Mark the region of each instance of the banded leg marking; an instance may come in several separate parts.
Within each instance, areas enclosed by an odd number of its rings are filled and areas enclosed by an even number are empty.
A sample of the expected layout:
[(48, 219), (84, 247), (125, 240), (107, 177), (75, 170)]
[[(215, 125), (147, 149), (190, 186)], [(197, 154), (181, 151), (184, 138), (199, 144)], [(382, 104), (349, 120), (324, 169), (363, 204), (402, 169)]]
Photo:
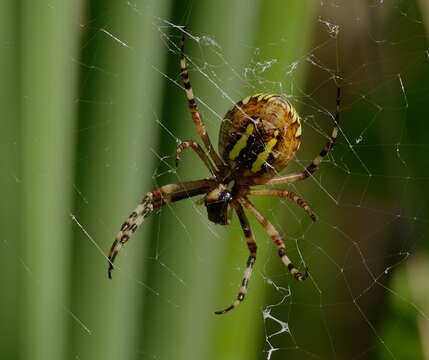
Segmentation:
[(113, 279), (111, 273), (114, 268), (113, 265), (116, 257), (120, 251), (123, 245), (128, 241), (131, 236), (144, 221), (144, 220), (153, 210), (152, 197), (153, 199), (153, 193), (149, 191), (139, 205), (137, 206), (127, 219), (122, 225), (120, 230), (117, 234), (109, 252), (108, 259), (109, 263), (108, 268), (108, 275), (109, 279)]
[[(169, 184), (148, 192), (141, 202), (123, 223), (120, 230), (117, 234), (108, 254), (108, 276), (111, 280), (112, 276), (111, 273), (114, 268), (113, 264), (123, 245), (129, 240), (132, 235), (143, 222), (148, 215), (152, 212), (154, 208), (162, 206), (168, 203), (173, 199), (179, 200), (187, 197), (183, 193), (196, 194), (205, 192), (212, 185), (214, 180), (201, 180), (185, 182), (177, 184)], [(159, 199), (154, 202), (153, 199), (164, 195), (168, 195), (177, 192), (183, 190), (182, 193), (174, 194), (170, 196), (170, 201), (168, 196), (164, 199)], [(197, 192), (196, 190), (201, 190), (201, 192)]]
[(292, 192), (276, 189), (251, 189), (248, 191), (248, 195), (265, 196), (271, 196), (284, 197), (288, 198), (292, 200), (299, 206), (304, 209), (310, 218), (314, 221), (318, 220), (310, 207), (306, 204), (304, 200), (299, 197), (299, 196)]
[(247, 294), (249, 281), (252, 274), (253, 268), (256, 258), (257, 246), (252, 232), (250, 226), (248, 219), (244, 212), (243, 208), (239, 203), (236, 207), (236, 211), (243, 231), (250, 254), (249, 254), (248, 258), (244, 272), (240, 289), (235, 301), (228, 307), (221, 311), (216, 311), (215, 314), (221, 315), (237, 307), (244, 299), (246, 294)]
[(180, 45), (180, 61), (181, 75), (184, 86), (190, 112), (194, 123), (207, 149), (210, 156), (218, 168), (222, 167), (223, 163), (222, 161), (214, 149), (204, 124), (198, 111), (196, 101), (193, 92), (189, 77), (189, 74), (186, 61), (184, 49), (184, 45), (186, 34), (186, 30), (184, 27)]
[(242, 205), (249, 210), (262, 226), (270, 237), (272, 238), (278, 249), (279, 256), (284, 264), (288, 269), (293, 277), (297, 280), (301, 281), (305, 280), (309, 276), (307, 271), (302, 275), (297, 268), (293, 264), (286, 254), (286, 248), (281, 236), (275, 228), (254, 206), (247, 198), (240, 198), (239, 200)]

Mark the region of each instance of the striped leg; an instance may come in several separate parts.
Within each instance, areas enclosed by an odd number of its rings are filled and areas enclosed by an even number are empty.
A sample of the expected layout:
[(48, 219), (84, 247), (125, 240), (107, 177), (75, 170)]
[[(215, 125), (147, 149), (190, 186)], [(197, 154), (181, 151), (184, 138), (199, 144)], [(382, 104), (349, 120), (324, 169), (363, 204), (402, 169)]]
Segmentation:
[(258, 220), (270, 237), (272, 238), (278, 249), (278, 253), (281, 259), (284, 264), (288, 269), (293, 277), (298, 280), (302, 281), (306, 279), (308, 275), (307, 270), (304, 275), (300, 273), (298, 269), (294, 266), (286, 254), (286, 248), (281, 236), (271, 223), (261, 214), (247, 198), (241, 198), (239, 200), (242, 205), (249, 210), (254, 217)]
[(180, 52), (181, 50), (180, 59), (181, 75), (183, 82), (188, 102), (188, 106), (194, 123), (202, 139), (202, 140), (208, 151), (210, 156), (218, 168), (223, 167), (223, 162), (215, 151), (213, 147), (206, 129), (201, 117), (198, 111), (196, 102), (191, 85), (189, 78), (189, 74), (186, 61), (184, 50), (184, 43), (186, 35), (185, 29), (183, 29), (183, 33), (180, 45)]
[(340, 114), (340, 89), (338, 86), (337, 90), (336, 105), (336, 109), (334, 122), (334, 126), (332, 130), (332, 133), (328, 140), (325, 146), (319, 154), (306, 169), (302, 172), (298, 172), (272, 179), (265, 184), (270, 185), (288, 183), (306, 179), (310, 176), (315, 172), (325, 156), (332, 150), (335, 145), (339, 130)]
[(247, 262), (243, 277), (241, 286), (238, 294), (236, 299), (230, 306), (225, 309), (221, 311), (216, 311), (215, 314), (223, 314), (233, 309), (239, 305), (243, 301), (248, 289), (248, 285), (252, 272), (254, 264), (256, 260), (256, 256), (257, 246), (246, 215), (245, 214), (242, 206), (238, 204), (236, 211), (242, 228), (246, 239), (248, 249), (250, 253)]
[[(128, 241), (131, 236), (144, 221), (145, 218), (156, 208), (164, 205), (170, 202), (174, 199), (180, 200), (184, 198), (196, 195), (207, 191), (213, 183), (213, 180), (199, 180), (174, 184), (170, 184), (166, 185), (147, 193), (145, 197), (129, 216), (122, 225), (120, 230), (117, 234), (109, 252), (108, 259), (108, 275), (110, 279), (112, 278), (111, 273), (113, 269), (113, 264), (116, 257), (124, 244)], [(170, 195), (170, 201), (168, 195), (164, 200), (164, 198), (153, 201), (154, 198), (174, 193), (179, 191), (183, 191), (181, 193)], [(188, 193), (191, 196), (183, 196)]]
[(180, 156), (182, 152), (184, 149), (189, 147), (193, 149), (204, 163), (211, 173), (211, 174), (215, 176), (216, 170), (209, 159), (206, 154), (199, 144), (193, 141), (187, 141), (179, 144), (176, 151), (176, 167), (179, 165), (180, 161)]
[(271, 196), (284, 197), (288, 198), (292, 200), (302, 208), (303, 208), (309, 216), (313, 221), (316, 221), (316, 217), (309, 206), (302, 200), (299, 196), (292, 192), (276, 189), (251, 189), (248, 191), (248, 195), (267, 196)]

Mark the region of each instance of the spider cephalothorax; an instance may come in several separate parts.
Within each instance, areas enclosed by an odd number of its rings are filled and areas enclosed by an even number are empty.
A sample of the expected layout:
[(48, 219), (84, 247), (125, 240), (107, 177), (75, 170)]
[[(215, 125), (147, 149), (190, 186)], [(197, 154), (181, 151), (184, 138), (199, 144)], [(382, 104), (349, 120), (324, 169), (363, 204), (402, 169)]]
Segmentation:
[(219, 225), (228, 225), (233, 210), (237, 213), (248, 246), (249, 254), (240, 289), (236, 299), (230, 306), (215, 314), (222, 314), (239, 305), (247, 292), (248, 284), (256, 258), (257, 247), (244, 208), (257, 219), (275, 243), (279, 256), (294, 278), (301, 281), (306, 279), (307, 273), (302, 274), (292, 263), (286, 254), (286, 247), (280, 234), (274, 227), (255, 207), (248, 198), (249, 195), (286, 197), (292, 200), (305, 210), (312, 220), (317, 219), (307, 204), (295, 194), (286, 190), (272, 189), (252, 189), (253, 185), (271, 185), (295, 182), (311, 176), (326, 155), (334, 146), (338, 133), (340, 90), (337, 90), (336, 110), (332, 133), (323, 149), (303, 171), (276, 177), (294, 157), (299, 147), (301, 138), (301, 121), (296, 111), (285, 97), (275, 94), (256, 94), (239, 101), (225, 116), (220, 128), (219, 141), (220, 157), (214, 149), (198, 111), (196, 102), (189, 79), (184, 50), (185, 28), (183, 31), (180, 61), (182, 78), (192, 118), (207, 151), (194, 141), (187, 141), (180, 144), (176, 152), (176, 165), (178, 165), (182, 151), (189, 147), (195, 151), (211, 173), (211, 178), (166, 185), (150, 191), (122, 225), (109, 252), (109, 267), (108, 272), (110, 279), (114, 260), (124, 244), (153, 210), (166, 204), (199, 195), (206, 194), (198, 202), (205, 205), (209, 220)]

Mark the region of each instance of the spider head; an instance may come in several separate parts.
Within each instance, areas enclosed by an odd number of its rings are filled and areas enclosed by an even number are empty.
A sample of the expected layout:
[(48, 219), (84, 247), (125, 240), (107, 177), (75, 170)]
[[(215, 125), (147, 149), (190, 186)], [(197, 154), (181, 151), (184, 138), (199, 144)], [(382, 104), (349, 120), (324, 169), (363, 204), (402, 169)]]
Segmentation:
[(229, 204), (232, 199), (232, 195), (225, 184), (220, 184), (219, 186), (209, 192), (204, 199), (204, 203), (207, 209), (208, 219), (216, 224), (224, 225), (228, 225), (230, 217), (229, 214)]

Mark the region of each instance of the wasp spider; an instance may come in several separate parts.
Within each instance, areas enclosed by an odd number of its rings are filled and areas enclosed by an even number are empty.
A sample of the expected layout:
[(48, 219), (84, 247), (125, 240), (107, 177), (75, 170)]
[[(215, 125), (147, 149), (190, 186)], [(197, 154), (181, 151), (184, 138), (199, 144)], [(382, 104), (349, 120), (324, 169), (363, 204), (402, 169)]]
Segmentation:
[(192, 119), (206, 149), (193, 141), (182, 142), (177, 148), (175, 165), (179, 165), (181, 152), (187, 148), (193, 149), (204, 163), (211, 174), (211, 178), (165, 185), (148, 192), (142, 201), (124, 222), (111, 247), (108, 257), (108, 274), (110, 279), (114, 261), (122, 247), (153, 210), (170, 203), (198, 195), (205, 194), (199, 202), (206, 206), (208, 219), (216, 224), (227, 225), (230, 221), (230, 209), (234, 209), (237, 215), (244, 233), (249, 253), (240, 288), (237, 297), (231, 305), (215, 314), (223, 314), (236, 307), (242, 302), (247, 292), (249, 281), (256, 258), (257, 246), (245, 210), (259, 222), (274, 242), (281, 260), (295, 279), (302, 281), (307, 278), (308, 272), (301, 273), (293, 264), (287, 255), (284, 241), (278, 231), (264, 215), (248, 199), (248, 195), (263, 196), (273, 196), (289, 198), (304, 210), (312, 220), (316, 218), (309, 206), (298, 196), (290, 191), (275, 189), (252, 189), (252, 185), (271, 185), (296, 182), (310, 177), (335, 144), (339, 129), (340, 99), (340, 88), (337, 89), (336, 108), (332, 133), (324, 147), (305, 170), (282, 176), (275, 177), (293, 159), (300, 144), (302, 128), (300, 118), (293, 106), (282, 95), (272, 94), (256, 94), (245, 98), (237, 103), (225, 116), (220, 126), (219, 143), (219, 155), (214, 149), (199, 112), (190, 82), (184, 51), (185, 31), (180, 42), (180, 61), (181, 75)]

